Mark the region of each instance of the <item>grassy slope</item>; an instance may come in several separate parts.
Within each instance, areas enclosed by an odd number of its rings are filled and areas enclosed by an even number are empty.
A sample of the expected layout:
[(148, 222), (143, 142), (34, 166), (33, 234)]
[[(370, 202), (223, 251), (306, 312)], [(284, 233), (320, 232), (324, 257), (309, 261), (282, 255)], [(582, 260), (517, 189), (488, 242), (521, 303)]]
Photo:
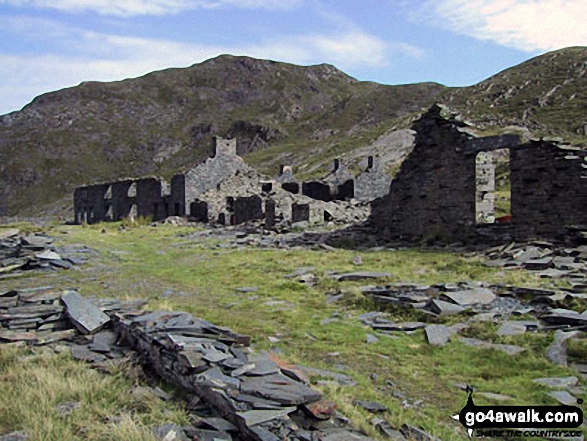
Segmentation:
[(548, 53), (534, 58), (497, 74), (473, 86), (446, 90), (441, 101), (457, 110), (476, 123), (487, 129), (502, 129), (508, 126), (522, 126), (527, 128), (536, 136), (557, 136), (576, 143), (585, 142), (586, 137), (585, 128), (585, 109), (587, 105), (587, 47), (572, 47)]
[[(547, 363), (543, 355), (552, 337), (541, 334), (530, 334), (518, 337), (498, 337), (494, 325), (478, 325), (467, 332), (471, 336), (479, 336), (498, 342), (518, 344), (528, 348), (526, 355), (511, 357), (496, 352), (471, 348), (455, 341), (444, 347), (430, 347), (421, 331), (402, 335), (394, 339), (379, 335), (379, 341), (371, 346), (365, 343), (366, 334), (375, 332), (362, 326), (355, 317), (371, 307), (358, 293), (348, 294), (343, 303), (325, 304), (325, 294), (343, 287), (359, 286), (358, 282), (341, 284), (322, 276), (325, 270), (352, 271), (358, 269), (351, 262), (354, 253), (350, 251), (264, 250), (248, 247), (243, 251), (216, 247), (215, 241), (197, 241), (177, 236), (194, 230), (163, 227), (147, 227), (118, 231), (115, 224), (85, 228), (59, 227), (65, 242), (84, 243), (98, 250), (100, 255), (80, 272), (56, 272), (49, 275), (33, 275), (1, 283), (3, 288), (40, 285), (77, 286), (84, 295), (113, 296), (150, 299), (149, 308), (185, 310), (253, 337), (257, 349), (277, 349), (286, 361), (333, 370), (340, 364), (348, 366), (344, 373), (351, 375), (358, 385), (351, 387), (328, 385), (323, 388), (327, 398), (337, 403), (341, 411), (373, 435), (369, 422), (373, 416), (351, 405), (354, 398), (373, 399), (386, 404), (391, 411), (385, 417), (393, 424), (400, 425), (405, 422), (425, 428), (444, 440), (465, 440), (465, 432), (449, 417), (465, 404), (465, 394), (454, 387), (455, 383), (471, 383), (481, 391), (507, 394), (515, 399), (510, 404), (554, 404), (545, 394), (546, 389), (531, 383), (532, 378), (573, 375), (573, 371)], [(421, 283), (479, 280), (531, 286), (544, 286), (544, 281), (522, 271), (501, 272), (484, 266), (476, 260), (444, 252), (402, 250), (361, 253), (364, 263), (360, 270), (389, 271), (394, 275), (387, 280)], [(282, 277), (301, 266), (314, 266), (320, 279), (316, 286), (308, 288)], [(31, 419), (12, 419), (4, 412), (0, 425), (6, 430), (29, 426)], [(424, 400), (418, 409), (402, 407), (402, 399), (393, 396), (394, 391), (402, 391), (411, 401)], [(233, 289), (242, 286), (258, 286), (260, 291), (253, 293), (238, 293)], [(340, 313), (344, 320), (320, 326), (321, 320)], [(413, 314), (400, 311), (395, 313), (397, 321), (418, 319)], [(12, 406), (3, 395), (0, 399), (0, 408)], [(477, 396), (475, 404), (489, 404), (490, 400)], [(267, 340), (270, 335), (282, 340), (274, 345)], [(171, 289), (175, 294), (167, 298), (161, 295)], [(26, 402), (33, 397), (21, 397)]]

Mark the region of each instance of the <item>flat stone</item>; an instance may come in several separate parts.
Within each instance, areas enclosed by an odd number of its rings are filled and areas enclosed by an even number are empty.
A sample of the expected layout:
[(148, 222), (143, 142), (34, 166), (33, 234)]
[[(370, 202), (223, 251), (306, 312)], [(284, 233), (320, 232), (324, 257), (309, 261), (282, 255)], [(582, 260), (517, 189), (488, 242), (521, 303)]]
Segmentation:
[(483, 305), (491, 303), (496, 297), (492, 290), (485, 288), (478, 288), (474, 289), (442, 293), (441, 298), (444, 297), (449, 299), (449, 301), (461, 306), (467, 306), (477, 304)]
[(223, 389), (230, 388), (238, 389), (241, 383), (239, 379), (228, 376), (222, 373), (222, 372), (217, 366), (198, 375), (197, 380), (201, 382), (209, 383), (215, 386)]
[(155, 428), (153, 430), (153, 434), (158, 440), (165, 441), (191, 441), (185, 434), (182, 427), (178, 425), (173, 423), (169, 423)]
[(405, 424), (403, 424), (401, 428), (401, 433), (406, 437), (411, 440), (418, 441), (440, 441), (439, 439), (429, 434), (423, 430), (419, 428)]
[(284, 278), (297, 278), (306, 274), (310, 273), (315, 270), (315, 267), (301, 267), (293, 272), (284, 276)]
[(578, 331), (570, 332), (565, 332), (561, 330), (557, 330), (554, 334), (554, 338), (551, 344), (547, 349), (547, 353), (546, 355), (549, 361), (562, 366), (567, 366), (566, 341), (571, 338), (577, 337), (580, 333)]
[(357, 400), (353, 401), (354, 406), (355, 405), (362, 408), (367, 411), (373, 413), (382, 413), (387, 411), (388, 409), (386, 406), (378, 402), (373, 401), (361, 400)]
[(54, 251), (48, 250), (43, 251), (43, 252), (35, 254), (35, 257), (39, 259), (46, 260), (62, 260), (60, 255)]
[(13, 331), (7, 330), (0, 328), (0, 341), (11, 342), (25, 341), (30, 342), (34, 342), (38, 340), (38, 335), (34, 332), (25, 332)]
[(558, 269), (551, 268), (546, 270), (545, 270), (538, 273), (538, 276), (542, 278), (559, 279), (566, 277), (569, 273), (569, 271), (560, 270)]
[(236, 414), (238, 418), (242, 420), (244, 424), (248, 427), (252, 426), (273, 420), (282, 418), (287, 416), (288, 414), (296, 411), (298, 407), (285, 407), (278, 410), (254, 410), (243, 412), (237, 412)]
[(0, 228), (0, 240), (3, 240), (12, 237), (16, 236), (19, 234), (19, 230), (14, 228)]
[(330, 277), (338, 281), (352, 281), (372, 279), (386, 278), (391, 276), (391, 273), (385, 272), (372, 272), (362, 271), (360, 272), (355, 272), (339, 274), (332, 274)]
[(75, 345), (70, 347), (72, 357), (78, 360), (96, 363), (105, 361), (107, 359), (103, 355), (95, 353), (89, 350), (87, 346)]
[(281, 374), (274, 374), (272, 375), (257, 377), (245, 377), (241, 385), (241, 391), (248, 394), (262, 397), (263, 398), (275, 401), (287, 406), (293, 405), (297, 405), (320, 400), (322, 397), (321, 393), (289, 378)]
[(559, 389), (567, 389), (576, 386), (578, 382), (578, 378), (573, 376), (568, 377), (556, 377), (542, 378), (534, 379), (533, 382), (552, 388)]
[(202, 357), (202, 356), (198, 351), (188, 349), (188, 350), (181, 351), (178, 355), (178, 359), (181, 366), (199, 371), (205, 370), (209, 365)]
[(587, 316), (584, 316), (574, 311), (560, 310), (552, 310), (550, 314), (540, 317), (540, 320), (552, 325), (559, 325), (563, 324), (571, 326), (578, 326), (587, 325)]
[(256, 356), (248, 358), (253, 366), (250, 370), (247, 371), (245, 375), (252, 376), (264, 376), (279, 373), (279, 366), (265, 354), (261, 354)]
[(520, 323), (513, 321), (508, 321), (503, 323), (497, 331), (497, 335), (507, 336), (511, 336), (520, 335), (525, 333), (527, 329), (526, 325), (524, 323)]
[(85, 299), (75, 291), (67, 291), (61, 298), (67, 309), (66, 313), (76, 327), (84, 334), (90, 334), (100, 331), (111, 319), (97, 307)]
[(89, 347), (94, 352), (106, 353), (111, 351), (117, 340), (117, 333), (110, 331), (102, 331), (97, 333), (93, 336), (93, 340)]
[(59, 331), (55, 332), (51, 332), (47, 334), (39, 334), (39, 338), (35, 345), (43, 345), (59, 341), (66, 340), (71, 340), (77, 335), (77, 331), (74, 329), (69, 329), (67, 330)]
[(239, 287), (235, 289), (235, 291), (240, 292), (247, 293), (252, 292), (256, 292), (258, 291), (258, 287), (254, 286), (249, 286), (251, 287)]
[(272, 410), (277, 408), (281, 408), (281, 404), (275, 401), (265, 399), (243, 393), (239, 393), (239, 394), (233, 398), (238, 402), (242, 402), (250, 404), (254, 409)]
[(400, 431), (396, 430), (386, 421), (380, 418), (376, 418), (371, 421), (371, 423), (379, 432), (386, 439), (394, 441), (405, 441), (407, 440)]
[(366, 343), (368, 344), (372, 344), (378, 342), (379, 340), (377, 337), (371, 334), (367, 334), (366, 339)]
[(436, 314), (443, 316), (448, 315), (458, 314), (466, 310), (464, 308), (455, 304), (440, 300), (436, 299), (432, 299), (428, 302), (427, 307), (428, 309)]
[(573, 395), (566, 391), (552, 391), (547, 394), (556, 400), (560, 403), (564, 405), (573, 406), (577, 405), (577, 398), (573, 396)]
[(320, 400), (320, 401), (304, 405), (301, 406), (302, 410), (313, 418), (319, 420), (325, 421), (329, 419), (334, 413), (336, 408), (336, 404), (326, 400)]
[(237, 427), (233, 424), (223, 418), (217, 417), (208, 417), (203, 420), (203, 423), (214, 429), (218, 431), (227, 432), (234, 432), (238, 431)]
[(544, 258), (531, 259), (525, 262), (524, 268), (528, 270), (538, 270), (538, 271), (547, 269), (553, 266), (553, 257), (542, 257)]
[(428, 342), (433, 345), (438, 345), (442, 346), (446, 344), (450, 339), (451, 333), (447, 326), (441, 325), (432, 324), (425, 327), (425, 331)]
[(51, 260), (50, 263), (51, 266), (62, 269), (70, 269), (73, 265), (69, 262), (66, 260)]

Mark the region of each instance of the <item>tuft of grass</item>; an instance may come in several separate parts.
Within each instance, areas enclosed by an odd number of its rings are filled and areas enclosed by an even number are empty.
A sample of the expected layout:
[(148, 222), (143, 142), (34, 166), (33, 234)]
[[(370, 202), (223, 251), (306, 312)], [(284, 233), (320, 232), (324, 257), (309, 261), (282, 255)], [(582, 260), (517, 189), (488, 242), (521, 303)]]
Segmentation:
[[(48, 348), (30, 348), (18, 344), (0, 345), (0, 388), (3, 392), (0, 401), (0, 434), (24, 429), (32, 440), (46, 441), (77, 440), (154, 440), (149, 428), (167, 422), (187, 423), (187, 415), (179, 406), (146, 396), (141, 397), (130, 393), (134, 382), (125, 375), (125, 364), (113, 364), (109, 374), (102, 374), (71, 358), (68, 352), (57, 354)], [(65, 403), (75, 403), (73, 410), (64, 413), (59, 407)]]

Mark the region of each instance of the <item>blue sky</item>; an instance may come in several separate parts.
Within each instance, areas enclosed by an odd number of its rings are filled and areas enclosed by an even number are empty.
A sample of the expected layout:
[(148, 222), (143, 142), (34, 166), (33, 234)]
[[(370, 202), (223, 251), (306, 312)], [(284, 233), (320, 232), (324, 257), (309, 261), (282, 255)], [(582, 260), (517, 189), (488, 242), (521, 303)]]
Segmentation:
[(570, 46), (587, 46), (587, 0), (217, 0), (0, 0), (0, 114), (20, 109), (39, 94), (92, 80), (109, 81), (139, 76), (151, 71), (172, 67), (185, 67), (224, 53), (270, 59), (304, 65), (330, 63), (358, 79), (393, 84), (434, 81), (450, 86), (462, 86), (474, 84), (500, 71), (547, 51)]

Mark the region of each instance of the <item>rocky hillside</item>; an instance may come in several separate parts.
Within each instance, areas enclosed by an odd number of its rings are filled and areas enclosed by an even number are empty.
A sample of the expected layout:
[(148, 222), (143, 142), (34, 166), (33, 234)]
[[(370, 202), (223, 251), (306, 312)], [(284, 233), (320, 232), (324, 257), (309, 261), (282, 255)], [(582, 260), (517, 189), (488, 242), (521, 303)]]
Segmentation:
[(587, 47), (574, 47), (548, 53), (506, 70), (473, 86), (450, 90), (442, 97), (442, 101), (485, 129), (497, 130), (512, 126), (524, 127), (535, 135), (561, 137), (567, 140), (579, 142), (585, 139), (587, 132)]
[(327, 172), (334, 157), (346, 157), (353, 167), (370, 152), (377, 151), (388, 161), (387, 168), (395, 171), (409, 150), (410, 134), (395, 130), (408, 128), (411, 121), (434, 102), (439, 101), (455, 108), (487, 132), (500, 132), (514, 126), (537, 135), (559, 136), (574, 142), (584, 142), (587, 128), (587, 48), (569, 48), (540, 56), (498, 74), (474, 86), (463, 88), (449, 88), (433, 83), (393, 86), (358, 81), (329, 65), (304, 67), (270, 61), (224, 55), (184, 69), (170, 69), (149, 74), (144, 77), (109, 83), (92, 82), (40, 96), (22, 110), (0, 117), (0, 215), (19, 213), (31, 215), (59, 200), (67, 205), (72, 188), (85, 183), (152, 174), (168, 177), (195, 164), (211, 153), (212, 136), (239, 137), (238, 149), (249, 163), (265, 173), (274, 174), (279, 164), (290, 164), (300, 178), (313, 177)]
[(281, 144), (323, 141), (337, 134), (359, 134), (385, 121), (419, 111), (429, 105), (444, 87), (437, 84), (387, 86), (355, 80), (330, 65), (304, 67), (244, 57), (222, 56), (188, 68), (155, 72), (140, 78), (108, 83), (91, 82), (40, 96), (22, 110), (0, 118), (0, 214), (13, 213), (47, 203), (65, 196), (76, 186), (87, 182), (150, 174), (170, 175), (193, 165), (210, 153), (213, 135), (239, 138), (238, 148), (241, 154)]

